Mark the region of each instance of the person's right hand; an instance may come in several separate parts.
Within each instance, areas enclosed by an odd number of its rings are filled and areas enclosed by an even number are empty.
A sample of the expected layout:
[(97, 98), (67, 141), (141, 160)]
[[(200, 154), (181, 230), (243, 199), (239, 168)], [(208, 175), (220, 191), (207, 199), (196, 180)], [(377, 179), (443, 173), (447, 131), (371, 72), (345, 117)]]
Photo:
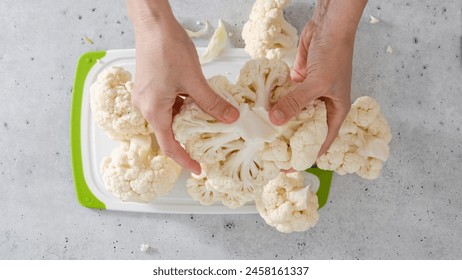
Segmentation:
[(182, 94), (187, 94), (206, 112), (220, 121), (230, 123), (238, 119), (239, 111), (214, 92), (208, 84), (202, 72), (195, 46), (181, 26), (173, 16), (167, 16), (157, 20), (145, 20), (135, 26), (136, 42), (136, 74), (132, 102), (140, 111), (153, 128), (160, 147), (163, 152), (182, 166), (197, 174), (201, 172), (199, 164), (190, 158), (188, 154), (174, 138), (172, 127), (173, 116), (177, 112), (183, 100), (177, 95)]

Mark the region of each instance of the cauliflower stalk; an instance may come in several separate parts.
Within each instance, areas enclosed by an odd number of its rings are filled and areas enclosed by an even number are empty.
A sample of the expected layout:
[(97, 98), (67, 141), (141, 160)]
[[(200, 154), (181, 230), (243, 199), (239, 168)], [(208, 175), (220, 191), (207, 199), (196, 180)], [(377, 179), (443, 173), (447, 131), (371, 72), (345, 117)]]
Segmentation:
[(254, 59), (260, 58), (279, 59), (296, 51), (298, 38), (296, 29), (284, 19), (283, 10), (290, 2), (290, 0), (256, 0), (249, 17), (249, 21), (246, 22), (243, 28), (242, 37), (245, 42), (245, 51)]
[(121, 67), (111, 67), (106, 69), (98, 75), (96, 82), (91, 85), (90, 92), (90, 103), (94, 119), (97, 125), (106, 132), (108, 136), (117, 141), (127, 140), (136, 135), (146, 135), (154, 132), (141, 113), (131, 104), (131, 94), (133, 90), (133, 85), (130, 73)]
[(228, 43), (228, 34), (225, 28), (222, 20), (220, 18), (217, 28), (211, 38), (206, 49), (203, 54), (199, 58), (200, 64), (204, 64), (209, 62), (215, 59), (221, 55), (226, 47)]
[(289, 75), (289, 68), (282, 60), (276, 60), (261, 59), (248, 61), (241, 70), (236, 84), (231, 84), (224, 76), (217, 76), (209, 79), (210, 86), (220, 95), (240, 110), (240, 119), (232, 124), (221, 123), (201, 110), (192, 100), (186, 100), (179, 113), (173, 121), (173, 130), (176, 138), (186, 149), (192, 158), (200, 162), (206, 171), (208, 189), (228, 198), (232, 207), (238, 207), (249, 201), (253, 200), (260, 189), (279, 174), (280, 169), (289, 169), (304, 170), (310, 167), (316, 160), (316, 156), (327, 134), (326, 109), (324, 102), (318, 100), (311, 103), (299, 116), (295, 117), (284, 126), (275, 126), (269, 121), (268, 111), (271, 105), (293, 88)]
[(304, 187), (304, 177), (298, 172), (286, 174), (280, 173), (278, 177), (270, 181), (263, 189), (261, 193), (256, 200), (256, 206), (258, 211), (267, 224), (274, 227), (279, 231), (285, 233), (290, 233), (296, 231), (305, 231), (315, 226), (319, 218), (318, 209), (318, 199), (316, 193), (310, 190), (310, 185)]
[(365, 96), (357, 99), (354, 103), (341, 128), (337, 137), (327, 152), (317, 160), (317, 166), (322, 169), (334, 171), (341, 175), (349, 173), (355, 173), (363, 178), (372, 180), (379, 176), (382, 168), (383, 162), (387, 160), (389, 156), (389, 144), (392, 138), (391, 130), (385, 118), (381, 113), (379, 104), (371, 97)]
[(172, 189), (180, 173), (181, 169), (173, 160), (163, 155), (159, 154), (159, 148), (153, 135), (139, 135), (133, 137), (128, 141), (123, 141), (120, 146), (113, 150), (110, 156), (103, 159), (100, 169), (104, 183), (107, 189), (123, 201), (128, 201), (148, 203), (161, 196), (168, 194)]

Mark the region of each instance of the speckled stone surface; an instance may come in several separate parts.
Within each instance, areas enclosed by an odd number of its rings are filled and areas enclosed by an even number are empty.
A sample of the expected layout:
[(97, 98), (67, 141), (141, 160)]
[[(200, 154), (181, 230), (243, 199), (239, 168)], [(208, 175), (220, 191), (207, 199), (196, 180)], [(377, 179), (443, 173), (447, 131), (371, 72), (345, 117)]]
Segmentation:
[[(320, 212), (321, 217), (317, 227), (307, 232), (284, 235), (265, 225), (258, 215), (168, 215), (115, 212), (92, 210), (81, 207), (75, 197), (69, 154), (69, 114), (74, 71), (78, 57), (88, 50), (134, 48), (133, 30), (127, 18), (123, 1), (23, 1), (1, 0), (0, 6), (0, 158), (0, 259), (163, 259), (190, 258), (227, 259), (247, 258), (255, 259), (462, 259), (461, 239), (462, 233), (462, 131), (462, 60), (461, 56), (462, 4), (459, 0), (411, 1), (370, 1), (359, 26), (356, 42), (352, 96), (371, 95), (379, 101), (393, 131), (390, 160), (386, 163), (381, 177), (374, 181), (366, 181), (354, 176), (335, 176), (328, 204)], [(244, 46), (239, 34), (253, 1), (172, 0), (173, 9), (179, 21), (193, 29), (197, 20), (208, 19), (215, 28), (218, 18), (222, 18), (233, 35), (232, 42), (236, 47)], [(313, 12), (313, 1), (295, 1), (286, 12), (286, 17), (300, 30)], [(379, 17), (381, 22), (374, 25), (369, 24), (368, 14)], [(145, 253), (139, 250), (141, 243), (148, 243), (153, 247)], [(86, 34), (95, 44), (90, 46), (84, 39)], [(387, 45), (395, 49), (392, 54), (386, 53)], [(207, 41), (203, 39), (195, 42), (203, 47)]]

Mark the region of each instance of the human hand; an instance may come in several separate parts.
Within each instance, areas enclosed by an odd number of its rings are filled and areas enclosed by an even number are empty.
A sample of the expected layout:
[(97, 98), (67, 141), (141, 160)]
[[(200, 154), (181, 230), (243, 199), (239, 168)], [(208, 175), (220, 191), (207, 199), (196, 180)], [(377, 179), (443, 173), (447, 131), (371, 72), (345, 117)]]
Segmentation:
[(197, 174), (200, 174), (200, 166), (196, 161), (192, 160), (188, 154), (174, 138), (172, 127), (173, 116), (177, 113), (183, 101), (179, 94), (189, 95), (203, 110), (222, 122), (230, 123), (238, 119), (239, 111), (214, 92), (208, 84), (202, 72), (195, 46), (179, 23), (172, 17), (165, 17), (160, 20), (144, 20), (142, 24), (135, 25), (136, 43), (136, 74), (132, 102), (141, 112), (153, 128), (160, 147), (163, 152), (181, 165)]
[(356, 7), (355, 16), (343, 18), (344, 22), (340, 27), (336, 26), (338, 18), (331, 19), (334, 14), (340, 11), (339, 4), (332, 9), (333, 13), (329, 13), (328, 1), (319, 1), (317, 12), (311, 21), (307, 23), (301, 35), (296, 59), (290, 76), (294, 82), (300, 83), (297, 88), (279, 100), (270, 111), (270, 120), (276, 125), (283, 125), (310, 103), (314, 100), (320, 98), (325, 101), (327, 109), (328, 134), (318, 154), (319, 157), (326, 152), (336, 137), (341, 126), (351, 107), (350, 92), (351, 92), (352, 60), (356, 27), (363, 9), (367, 1)]

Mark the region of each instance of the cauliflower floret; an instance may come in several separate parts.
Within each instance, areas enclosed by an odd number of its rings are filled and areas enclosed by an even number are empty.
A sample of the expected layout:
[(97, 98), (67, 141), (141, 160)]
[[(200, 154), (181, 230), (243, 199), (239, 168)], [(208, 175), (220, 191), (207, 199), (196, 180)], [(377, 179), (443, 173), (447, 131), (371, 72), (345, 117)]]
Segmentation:
[(256, 0), (249, 17), (249, 21), (247, 21), (243, 27), (242, 36), (245, 42), (245, 51), (254, 59), (262, 58), (275, 59), (280, 59), (287, 55), (295, 52), (297, 47), (297, 42), (298, 38), (296, 29), (284, 19), (283, 10), (290, 2), (290, 0)]
[(382, 168), (383, 162), (387, 160), (389, 156), (389, 146), (392, 136), (390, 128), (386, 120), (381, 113), (379, 104), (371, 97), (365, 96), (357, 99), (353, 105), (342, 126), (337, 137), (327, 152), (317, 160), (317, 166), (322, 169), (328, 170), (332, 170), (342, 175), (349, 173), (357, 173), (360, 177), (371, 180), (377, 178), (380, 174)]
[(135, 135), (146, 135), (152, 133), (152, 129), (148, 123), (137, 109), (132, 106), (131, 101), (131, 94), (133, 90), (133, 85), (130, 73), (121, 67), (111, 67), (106, 69), (98, 75), (96, 82), (90, 87), (90, 99), (91, 107), (96, 124), (101, 128), (114, 140), (119, 141), (126, 140)]
[[(312, 160), (316, 160), (320, 148), (324, 142), (327, 135), (326, 116), (326, 107), (324, 102), (316, 99), (312, 108), (315, 108), (313, 117), (303, 123), (302, 127), (300, 127), (290, 139), (290, 145), (292, 152), (291, 166), (296, 170), (303, 170), (309, 168)], [(305, 160), (310, 158), (310, 161)]]
[(319, 218), (319, 215), (317, 210), (319, 205), (317, 196), (315, 192), (310, 191), (310, 185), (304, 187), (304, 178), (299, 172), (286, 174), (280, 173), (278, 177), (270, 181), (263, 189), (261, 195), (257, 197), (256, 202), (257, 210), (268, 225), (275, 227), (279, 231), (285, 233), (290, 233), (294, 231), (305, 231), (310, 228), (315, 226)]
[(161, 196), (168, 194), (173, 187), (180, 173), (181, 169), (173, 160), (163, 155), (159, 154), (159, 148), (153, 135), (140, 135), (132, 137), (129, 141), (122, 142), (121, 145), (112, 151), (111, 156), (103, 159), (100, 169), (105, 186), (112, 193), (124, 201), (128, 201), (148, 203)]
[[(231, 190), (224, 188), (219, 188), (215, 187), (212, 180), (208, 180), (205, 169), (207, 167), (203, 167), (200, 175), (191, 174), (191, 177), (187, 181), (187, 191), (193, 199), (197, 201), (206, 206), (211, 205), (218, 201), (222, 201), (222, 204), (232, 209), (240, 207), (249, 201), (244, 193), (240, 193), (235, 190), (235, 186), (231, 185)], [(223, 184), (227, 186), (231, 184)], [(253, 200), (253, 196), (251, 199)]]
[(191, 177), (187, 181), (186, 185), (188, 194), (196, 201), (197, 201), (203, 205), (208, 206), (213, 204), (217, 201), (221, 200), (222, 196), (218, 193), (215, 192), (209, 187), (210, 183), (207, 179), (205, 175), (204, 171), (199, 175), (191, 174)]
[[(235, 85), (231, 84), (224, 76), (219, 76), (209, 79), (210, 86), (219, 94), (240, 110), (240, 119), (232, 124), (221, 123), (201, 110), (192, 100), (186, 100), (179, 113), (173, 121), (173, 129), (176, 139), (183, 144), (191, 157), (207, 168), (206, 176), (215, 191), (228, 196), (233, 203), (225, 203), (234, 207), (254, 199), (261, 188), (278, 175), (280, 169), (290, 169), (303, 170), (311, 166), (316, 160), (316, 156), (326, 135), (327, 127), (325, 106), (323, 101), (315, 101), (308, 105), (299, 116), (294, 118), (285, 125), (281, 126), (274, 126), (269, 119), (268, 112), (271, 104), (278, 100), (273, 98), (275, 91), (280, 98), (286, 93), (280, 91), (292, 89), (289, 74), (289, 68), (283, 61), (262, 59), (247, 62), (241, 71)], [(314, 130), (304, 126), (305, 124), (314, 126)], [(294, 154), (293, 145), (299, 154)], [(306, 151), (302, 149), (311, 149), (314, 151)], [(294, 143), (290, 142), (294, 136)], [(291, 165), (292, 161), (296, 166)]]

